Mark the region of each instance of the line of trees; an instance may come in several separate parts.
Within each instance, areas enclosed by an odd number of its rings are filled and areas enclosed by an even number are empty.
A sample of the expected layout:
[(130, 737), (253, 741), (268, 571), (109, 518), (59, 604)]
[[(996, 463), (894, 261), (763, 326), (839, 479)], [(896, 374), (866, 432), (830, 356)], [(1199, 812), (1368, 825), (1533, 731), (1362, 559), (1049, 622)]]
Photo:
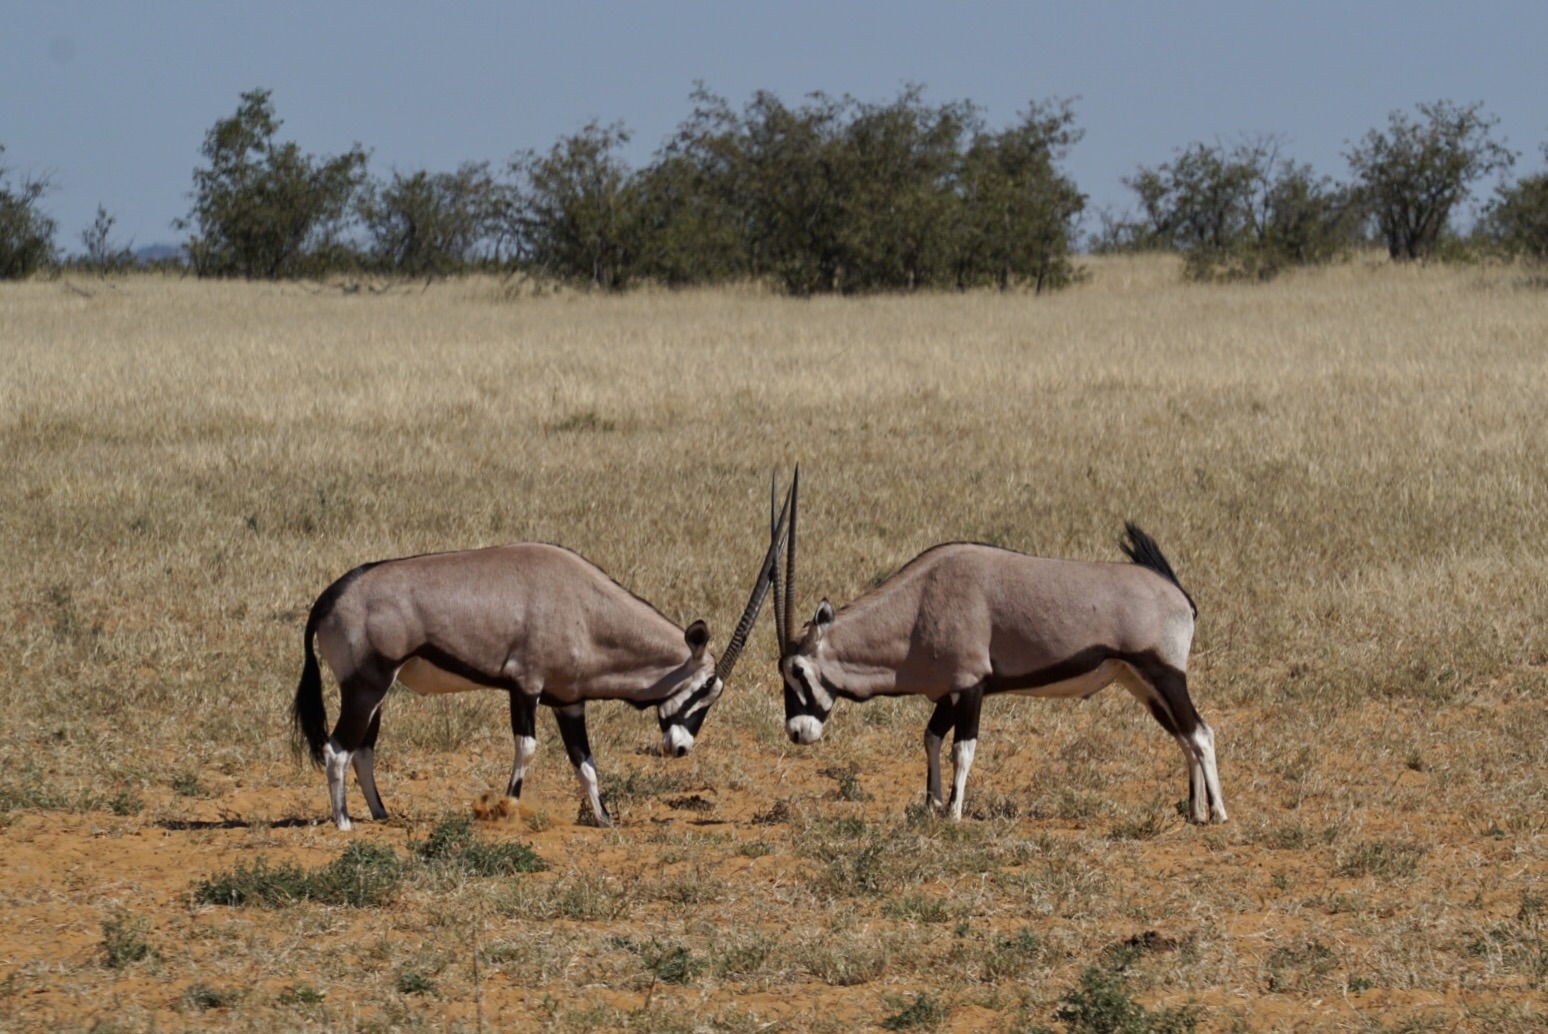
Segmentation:
[[(1086, 199), (1061, 165), (1081, 136), (1069, 101), (1033, 102), (1009, 128), (992, 129), (972, 102), (927, 103), (916, 85), (884, 104), (813, 94), (796, 107), (760, 91), (739, 109), (701, 86), (692, 93), (692, 111), (644, 168), (633, 169), (622, 155), (631, 137), (624, 125), (593, 122), (544, 151), (523, 151), (502, 167), (474, 161), (447, 173), (418, 170), (371, 177), (367, 152), (358, 144), (338, 156), (312, 156), (283, 140), (269, 90), (252, 90), (205, 134), (186, 216), (177, 220), (189, 267), (199, 276), (277, 279), (353, 271), (422, 277), (479, 269), (517, 269), (615, 291), (643, 281), (682, 286), (762, 279), (793, 295), (986, 287), (1054, 290), (1078, 277), (1073, 260)], [(1344, 152), (1353, 176), (1341, 184), (1292, 159), (1276, 135), (1187, 146), (1166, 163), (1140, 168), (1123, 181), (1136, 197), (1138, 212), (1105, 220), (1087, 243), (1094, 251), (1167, 250), (1181, 253), (1192, 279), (1269, 278), (1286, 268), (1327, 263), (1357, 247), (1378, 243), (1400, 262), (1436, 258), (1482, 247), (1548, 261), (1548, 174), (1502, 182), (1517, 156), (1494, 137), (1498, 122), (1479, 106), (1442, 101), (1392, 115)], [(10, 180), (0, 147), (0, 278), (20, 277), (57, 263), (54, 222), (42, 211), (47, 179)], [(112, 244), (113, 217), (100, 207), (73, 263), (99, 271), (126, 268), (133, 256)], [(1498, 174), (1501, 184), (1465, 243), (1452, 224), (1476, 183)]]
[(1445, 101), (1417, 105), (1417, 115), (1393, 111), (1385, 129), (1373, 129), (1343, 153), (1354, 176), (1342, 184), (1284, 156), (1282, 138), (1261, 135), (1231, 144), (1191, 144), (1170, 162), (1139, 170), (1123, 182), (1139, 196), (1140, 216), (1109, 221), (1093, 242), (1098, 251), (1172, 249), (1184, 255), (1186, 276), (1196, 279), (1270, 278), (1286, 268), (1326, 263), (1358, 246), (1382, 245), (1395, 262), (1467, 256), (1486, 250), (1541, 259), (1548, 256), (1548, 179), (1540, 175), (1501, 185), (1467, 240), (1456, 235), (1452, 222), (1477, 182), (1512, 168), (1516, 155), (1494, 136), (1498, 121), (1477, 104), (1461, 105)]

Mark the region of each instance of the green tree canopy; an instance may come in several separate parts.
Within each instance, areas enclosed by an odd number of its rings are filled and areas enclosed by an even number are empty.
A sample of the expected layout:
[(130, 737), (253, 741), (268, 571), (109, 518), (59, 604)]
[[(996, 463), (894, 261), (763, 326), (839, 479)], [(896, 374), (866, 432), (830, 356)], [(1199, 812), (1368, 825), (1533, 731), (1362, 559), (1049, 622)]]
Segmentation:
[(1074, 275), (1070, 256), (1074, 229), (1087, 200), (1071, 179), (1060, 172), (1057, 165), (1083, 134), (1074, 125), (1073, 109), (1069, 101), (1030, 104), (1018, 123), (996, 134), (978, 127), (963, 160), (959, 181), (963, 207), (963, 236), (956, 248), (956, 280), (960, 287), (988, 281), (1004, 290), (1019, 279), (1039, 291), (1068, 284)]
[(1359, 184), (1362, 199), (1394, 260), (1413, 260), (1429, 257), (1448, 228), (1450, 216), (1478, 179), (1511, 166), (1515, 154), (1492, 136), (1499, 119), (1484, 113), (1481, 103), (1460, 106), (1448, 101), (1417, 105), (1417, 119), (1397, 110), (1390, 114), (1386, 131), (1373, 129), (1345, 154)]
[(497, 260), (501, 226), (510, 204), (509, 191), (494, 179), (487, 163), (466, 163), (453, 173), (412, 172), (407, 174), (395, 172), (387, 183), (372, 183), (361, 191), (359, 211), (368, 236), (371, 262), (379, 269), (415, 276), (443, 275), (469, 267), (482, 259)]
[(640, 214), (635, 177), (619, 153), (631, 135), (621, 123), (603, 126), (594, 120), (578, 133), (559, 141), (545, 154), (527, 151), (512, 163), (512, 171), (519, 177), (517, 217), (525, 260), (551, 275), (580, 280), (610, 291), (624, 288), (635, 271), (639, 242)]
[(342, 155), (326, 159), (303, 155), (296, 143), (275, 140), (280, 125), (266, 89), (246, 91), (234, 116), (217, 121), (207, 133), (200, 152), (209, 164), (194, 171), (193, 209), (175, 227), (194, 231), (186, 246), (198, 275), (279, 278), (304, 274), (339, 259), (340, 235), (358, 189), (364, 181), (367, 156), (358, 144)]
[(1195, 143), (1182, 150), (1173, 161), (1151, 168), (1142, 167), (1123, 181), (1139, 196), (1141, 219), (1111, 228), (1102, 246), (1124, 248), (1159, 248), (1179, 251), (1185, 258), (1184, 274), (1193, 279), (1270, 278), (1286, 267), (1327, 262), (1356, 242), (1361, 214), (1350, 191), (1314, 174), (1310, 167), (1281, 156), (1281, 139), (1267, 135), (1244, 139), (1231, 146)]
[(9, 170), (3, 165), (4, 147), (0, 145), (0, 279), (17, 279), (25, 277), (54, 262), (56, 258), (54, 239), (57, 223), (41, 209), (41, 201), (52, 186), (47, 176), (28, 177), (14, 184), (10, 181)]
[[(1538, 262), (1548, 261), (1548, 173), (1538, 173), (1499, 188), (1495, 198), (1486, 210), (1482, 223), (1483, 232), (1508, 253), (1520, 255)], [(1548, 160), (1548, 144), (1543, 147), (1544, 158)]]

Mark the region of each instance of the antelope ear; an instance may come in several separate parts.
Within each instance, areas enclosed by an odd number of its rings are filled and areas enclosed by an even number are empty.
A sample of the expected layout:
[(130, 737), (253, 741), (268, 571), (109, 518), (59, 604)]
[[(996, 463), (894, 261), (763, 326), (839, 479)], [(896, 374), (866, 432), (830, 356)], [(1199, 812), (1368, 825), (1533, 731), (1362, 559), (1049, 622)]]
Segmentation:
[(825, 635), (834, 620), (834, 612), (828, 600), (824, 598), (821, 602), (813, 618), (813, 623), (819, 635)]
[(709, 631), (705, 622), (701, 619), (693, 622), (686, 630), (684, 636), (685, 642), (690, 648), (694, 659), (700, 658), (709, 640)]

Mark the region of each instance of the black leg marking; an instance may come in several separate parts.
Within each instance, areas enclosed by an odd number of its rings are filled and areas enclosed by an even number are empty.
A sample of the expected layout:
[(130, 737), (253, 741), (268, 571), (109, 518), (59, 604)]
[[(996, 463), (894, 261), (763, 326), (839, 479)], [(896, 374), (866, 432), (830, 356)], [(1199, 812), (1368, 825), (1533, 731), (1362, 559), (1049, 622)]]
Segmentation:
[(1207, 821), (1212, 813), (1223, 814), (1223, 805), (1214, 799), (1214, 793), (1208, 786), (1212, 761), (1208, 761), (1196, 742), (1201, 731), (1208, 735), (1187, 691), (1186, 673), (1158, 662), (1146, 663), (1138, 658), (1126, 662), (1134, 677), (1123, 680), (1132, 693), (1144, 702), (1159, 724), (1178, 742), (1187, 763), (1189, 782), (1189, 817), (1196, 822)]
[(569, 759), (572, 765), (578, 767), (591, 757), (591, 752), (583, 707), (556, 709), (554, 713), (557, 725)]
[(374, 792), (374, 782), (370, 774), (370, 751), (359, 766), (352, 766), (352, 757), (370, 734), (393, 677), (393, 669), (378, 662), (361, 667), (341, 680), (340, 691), (341, 706), (339, 716), (324, 750), (332, 817), (338, 829), (351, 829), (346, 803), (346, 777), (348, 768), (355, 767), (357, 779), (366, 771), (362, 786), (374, 816), (386, 817)]
[(982, 683), (957, 695), (954, 723), (955, 727), (954, 742), (969, 740), (975, 740), (978, 736), (980, 717), (985, 688)]
[(374, 746), (375, 734), (379, 729), (379, 709), (390, 685), (390, 678), (380, 673), (362, 670), (349, 677), (341, 687), (341, 711), (332, 733), (335, 746), (346, 752), (352, 752), (363, 745)]
[(383, 822), (388, 816), (374, 778), (374, 749), (379, 734), (384, 704), (376, 709), (361, 745), (351, 756), (357, 779), (373, 819)]
[(536, 746), (535, 734), (537, 698), (513, 689), (510, 693), (510, 711), (511, 725), (515, 742), (515, 761), (507, 792), (508, 797), (519, 799), (526, 767)]
[(925, 735), (925, 746), (927, 754), (927, 803), (938, 809), (942, 807), (940, 776), (940, 751), (943, 740), (953, 727), (955, 720), (955, 709), (952, 698), (949, 694), (937, 701), (928, 723)]
[(599, 826), (606, 827), (613, 825), (612, 820), (600, 795), (586, 727), (584, 704), (577, 704), (573, 706), (555, 709), (554, 714), (567, 754)]
[(960, 818), (961, 798), (965, 796), (965, 786), (967, 773), (971, 766), (977, 738), (985, 685), (980, 684), (955, 695), (953, 748), (954, 774), (954, 785), (948, 805), (954, 818)]
[(384, 707), (378, 706), (372, 718), (361, 746), (370, 749), (374, 750), (378, 739)]

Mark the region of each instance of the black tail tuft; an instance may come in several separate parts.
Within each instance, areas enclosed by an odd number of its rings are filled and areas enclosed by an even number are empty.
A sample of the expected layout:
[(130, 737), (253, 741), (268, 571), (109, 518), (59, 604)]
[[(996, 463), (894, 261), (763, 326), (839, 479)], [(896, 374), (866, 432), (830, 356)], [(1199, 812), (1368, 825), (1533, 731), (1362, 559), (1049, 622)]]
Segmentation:
[(327, 719), (323, 700), (319, 665), (314, 650), (313, 641), (317, 626), (325, 613), (323, 605), (326, 599), (330, 610), (332, 602), (325, 593), (313, 606), (304, 631), (304, 658), (303, 669), (295, 694), (292, 711), (292, 727), (293, 742), (308, 754), (314, 766), (322, 767), (327, 736)]
[(292, 712), (292, 735), (294, 744), (308, 755), (314, 766), (321, 767), (324, 762), (324, 750), (328, 737), (326, 709), (323, 701), (320, 670), (314, 647), (314, 638), (319, 624), (332, 611), (344, 589), (365, 567), (350, 572), (330, 585), (315, 601), (310, 611), (303, 635), (304, 664), (294, 698)]
[(1197, 605), (1181, 584), (1170, 564), (1154, 540), (1131, 521), (1125, 521), (1126, 540), (1119, 543), (1121, 550), (1132, 562), (1157, 572), (1178, 587), (1187, 599), (1196, 617), (1198, 610)]

